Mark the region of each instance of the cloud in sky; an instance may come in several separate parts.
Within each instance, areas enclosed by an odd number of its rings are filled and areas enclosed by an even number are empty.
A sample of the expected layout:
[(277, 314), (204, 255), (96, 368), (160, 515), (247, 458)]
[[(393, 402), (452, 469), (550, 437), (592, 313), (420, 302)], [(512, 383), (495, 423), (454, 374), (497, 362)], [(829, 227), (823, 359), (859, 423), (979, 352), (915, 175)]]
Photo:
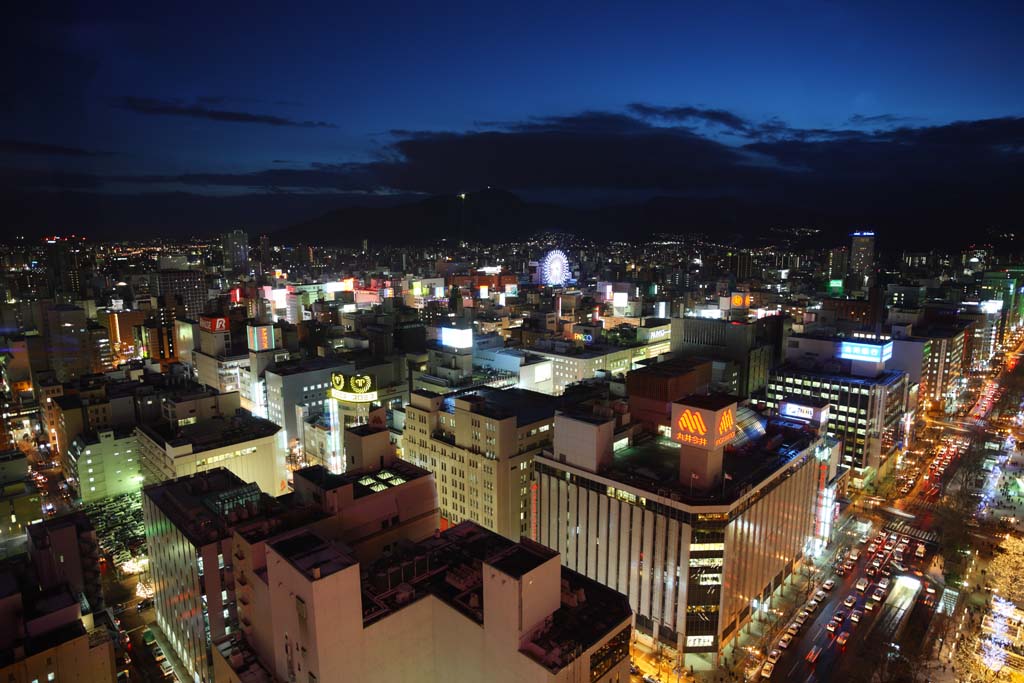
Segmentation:
[(0, 141), (0, 154), (7, 155), (41, 156), (72, 157), (84, 158), (109, 156), (109, 153), (67, 146), (29, 141), (4, 139)]
[(211, 108), (209, 105), (222, 104), (225, 98), (213, 97), (203, 97), (196, 103), (191, 104), (170, 100), (142, 97), (125, 96), (113, 100), (114, 107), (144, 115), (173, 116), (188, 117), (223, 122), (257, 124), (305, 128), (338, 128), (335, 124), (322, 121), (300, 121), (273, 115)]
[(500, 123), (490, 122), (465, 131), (393, 130), (375, 157), (365, 161), (288, 162), (276, 158), (249, 172), (223, 172), (198, 169), (193, 172), (136, 174), (0, 170), (0, 182), (21, 190), (56, 189), (89, 192), (182, 192), (195, 195), (334, 195), (340, 205), (355, 202), (361, 197), (445, 195), (490, 186), (558, 202), (615, 203), (613, 197), (655, 197), (730, 198), (745, 202), (791, 206), (847, 216), (898, 216), (900, 221), (973, 220), (1001, 223), (1016, 221), (1015, 198), (1019, 178), (1024, 176), (1024, 117), (1007, 117), (929, 125), (896, 124), (869, 128), (796, 128), (777, 118), (755, 121), (724, 110), (632, 104), (623, 111), (590, 111)]

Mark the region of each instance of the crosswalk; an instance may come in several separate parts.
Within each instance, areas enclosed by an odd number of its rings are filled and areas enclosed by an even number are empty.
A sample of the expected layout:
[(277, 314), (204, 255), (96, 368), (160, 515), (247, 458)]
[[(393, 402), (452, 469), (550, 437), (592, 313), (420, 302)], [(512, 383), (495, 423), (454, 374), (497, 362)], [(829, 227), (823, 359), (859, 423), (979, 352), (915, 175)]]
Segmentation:
[(892, 533), (892, 532), (912, 538), (925, 543), (936, 543), (938, 540), (938, 534), (930, 531), (924, 531), (901, 521), (891, 522), (885, 526), (885, 531)]

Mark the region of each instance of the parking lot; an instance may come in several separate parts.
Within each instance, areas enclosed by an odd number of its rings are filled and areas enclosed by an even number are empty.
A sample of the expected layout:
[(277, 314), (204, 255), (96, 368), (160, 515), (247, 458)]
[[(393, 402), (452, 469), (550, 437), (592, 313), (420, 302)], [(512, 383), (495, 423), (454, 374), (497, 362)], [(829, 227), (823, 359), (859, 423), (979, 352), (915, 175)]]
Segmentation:
[(140, 492), (110, 498), (83, 506), (82, 510), (87, 514), (96, 530), (105, 562), (112, 563), (123, 573), (133, 573), (138, 570), (132, 567), (133, 560), (136, 565), (147, 556)]

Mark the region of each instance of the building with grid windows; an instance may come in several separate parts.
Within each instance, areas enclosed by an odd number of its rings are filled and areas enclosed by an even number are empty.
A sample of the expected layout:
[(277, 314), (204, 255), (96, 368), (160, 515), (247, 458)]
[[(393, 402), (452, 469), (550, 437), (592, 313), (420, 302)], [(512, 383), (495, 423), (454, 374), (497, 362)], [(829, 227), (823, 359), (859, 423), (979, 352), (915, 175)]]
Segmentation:
[(472, 393), (444, 396), (425, 390), (414, 391), (406, 408), (405, 427), (401, 440), (401, 457), (434, 473), (437, 480), (443, 527), (468, 519), (513, 540), (529, 534), (531, 526), (532, 477), (534, 456), (550, 445), (556, 402), (553, 397), (530, 390), (481, 388)]

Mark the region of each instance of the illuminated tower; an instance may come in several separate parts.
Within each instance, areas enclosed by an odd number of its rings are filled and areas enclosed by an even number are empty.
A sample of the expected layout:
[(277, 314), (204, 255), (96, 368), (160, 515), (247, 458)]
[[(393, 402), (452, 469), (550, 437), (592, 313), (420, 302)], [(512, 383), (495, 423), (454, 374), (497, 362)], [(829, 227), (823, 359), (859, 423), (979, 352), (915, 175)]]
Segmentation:
[(859, 277), (858, 283), (867, 284), (874, 272), (875, 256), (875, 232), (855, 232), (851, 236), (850, 274)]

